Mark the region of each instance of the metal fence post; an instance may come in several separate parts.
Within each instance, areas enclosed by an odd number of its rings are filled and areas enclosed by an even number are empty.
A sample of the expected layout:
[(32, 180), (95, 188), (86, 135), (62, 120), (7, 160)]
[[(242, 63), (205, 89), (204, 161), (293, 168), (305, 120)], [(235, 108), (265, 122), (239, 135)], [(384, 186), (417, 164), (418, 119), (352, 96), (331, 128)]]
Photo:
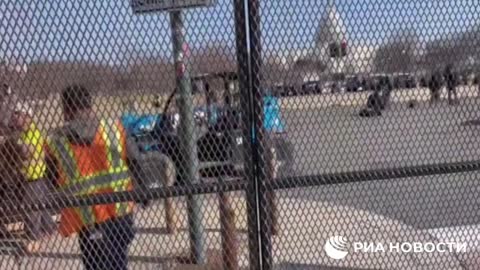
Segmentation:
[(276, 195), (272, 188), (273, 180), (278, 177), (277, 173), (275, 159), (273, 158), (276, 154), (269, 144), (267, 144), (268, 148), (269, 149), (265, 149), (265, 154), (264, 158), (266, 159), (265, 166), (265, 181), (268, 188), (268, 192), (264, 194), (266, 202), (265, 206), (267, 210), (266, 211), (268, 215), (267, 219), (263, 222), (269, 221), (270, 230), (269, 233), (275, 236), (278, 232), (277, 228), (278, 226), (277, 218)]
[(247, 208), (249, 260), (250, 269), (261, 269), (259, 244), (258, 215), (257, 189), (254, 168), (255, 164), (253, 159), (252, 128), (253, 119), (252, 114), (252, 100), (250, 78), (250, 61), (247, 40), (248, 33), (246, 13), (246, 5), (245, 1), (235, 0), (234, 3), (235, 25), (236, 43), (238, 70), (242, 112), (243, 134), (245, 141), (244, 145), (245, 177), (247, 180), (246, 194)]
[[(173, 46), (173, 50), (175, 62), (176, 82), (180, 94), (177, 100), (180, 113), (180, 129), (181, 131), (180, 138), (182, 150), (181, 155), (187, 172), (183, 174), (186, 180), (187, 184), (199, 183), (198, 166), (197, 143), (193, 113), (192, 89), (188, 65), (188, 59), (186, 62), (184, 57), (188, 57), (189, 49), (184, 37), (184, 30), (182, 12), (178, 10), (170, 12)], [(187, 203), (188, 205), (188, 216), (190, 228), (191, 249), (192, 263), (199, 264), (206, 264), (206, 253), (204, 246), (206, 238), (202, 222), (201, 197), (197, 195), (189, 195)]]
[[(227, 193), (222, 191), (219, 194), (219, 206), (220, 212), (222, 247), (222, 254), (224, 269), (227, 270), (237, 270), (238, 268), (237, 256), (238, 252), (235, 221), (235, 214), (233, 210)], [(220, 177), (219, 182), (224, 184), (224, 179)]]
[(262, 269), (267, 270), (272, 269), (271, 239), (272, 235), (271, 219), (271, 203), (270, 196), (273, 192), (272, 185), (267, 184), (268, 176), (267, 178), (269, 167), (266, 159), (267, 153), (267, 147), (263, 125), (264, 124), (263, 105), (263, 98), (265, 94), (261, 85), (262, 79), (262, 47), (261, 40), (260, 17), (259, 11), (260, 7), (260, 0), (247, 0), (248, 8), (249, 44), (251, 71), (251, 87), (253, 103), (253, 122), (254, 136), (253, 161), (255, 165), (255, 177), (257, 182), (258, 210), (258, 220), (261, 221), (259, 226), (261, 263)]

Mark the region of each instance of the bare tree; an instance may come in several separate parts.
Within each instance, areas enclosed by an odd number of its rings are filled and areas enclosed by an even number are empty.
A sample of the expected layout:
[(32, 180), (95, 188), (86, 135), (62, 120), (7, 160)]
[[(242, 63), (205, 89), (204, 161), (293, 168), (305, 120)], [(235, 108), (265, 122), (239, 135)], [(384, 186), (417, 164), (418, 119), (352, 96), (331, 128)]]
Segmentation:
[(478, 27), (462, 33), (452, 35), (448, 35), (438, 39), (436, 39), (428, 43), (426, 47), (426, 52), (423, 58), (422, 65), (426, 68), (424, 69), (432, 70), (444, 67), (448, 64), (453, 64), (462, 70), (467, 69), (473, 69), (475, 70), (480, 69), (480, 30)]
[(192, 74), (212, 73), (216, 72), (229, 71), (236, 71), (236, 62), (235, 53), (235, 49), (223, 44), (214, 44), (192, 51), (190, 59)]
[(385, 44), (377, 50), (374, 62), (375, 71), (380, 72), (385, 72), (389, 73), (394, 72), (410, 72), (415, 70), (418, 57), (417, 53), (418, 51), (418, 36), (413, 30), (404, 30), (398, 32)]

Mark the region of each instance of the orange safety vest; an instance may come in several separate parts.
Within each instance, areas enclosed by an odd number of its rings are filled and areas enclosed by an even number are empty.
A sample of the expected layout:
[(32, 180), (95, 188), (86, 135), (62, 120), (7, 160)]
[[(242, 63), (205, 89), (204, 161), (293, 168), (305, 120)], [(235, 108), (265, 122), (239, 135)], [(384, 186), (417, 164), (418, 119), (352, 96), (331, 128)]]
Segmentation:
[[(71, 144), (64, 136), (54, 137), (48, 141), (48, 151), (57, 161), (59, 175), (58, 182), (62, 191), (68, 194), (83, 195), (128, 191), (132, 190), (133, 186), (126, 161), (126, 144), (125, 131), (120, 121), (109, 125), (102, 119), (100, 127), (95, 136), (92, 145), (88, 146)], [(133, 211), (134, 202), (117, 203), (78, 207), (63, 209), (61, 214), (59, 230), (63, 236), (69, 236), (86, 227), (101, 223), (113, 218), (123, 216)]]

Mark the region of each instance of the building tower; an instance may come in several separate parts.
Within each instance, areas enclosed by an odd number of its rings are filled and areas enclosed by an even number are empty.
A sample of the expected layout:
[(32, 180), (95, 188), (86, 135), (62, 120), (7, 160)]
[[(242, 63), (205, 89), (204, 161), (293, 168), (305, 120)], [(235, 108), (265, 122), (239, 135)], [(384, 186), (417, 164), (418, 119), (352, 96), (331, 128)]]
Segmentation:
[(317, 58), (316, 60), (326, 64), (326, 72), (330, 74), (339, 74), (344, 73), (345, 69), (346, 56), (348, 52), (346, 28), (342, 19), (336, 8), (334, 1), (330, 0), (327, 7), (326, 11), (320, 21), (318, 29), (315, 38), (315, 47), (312, 56)]

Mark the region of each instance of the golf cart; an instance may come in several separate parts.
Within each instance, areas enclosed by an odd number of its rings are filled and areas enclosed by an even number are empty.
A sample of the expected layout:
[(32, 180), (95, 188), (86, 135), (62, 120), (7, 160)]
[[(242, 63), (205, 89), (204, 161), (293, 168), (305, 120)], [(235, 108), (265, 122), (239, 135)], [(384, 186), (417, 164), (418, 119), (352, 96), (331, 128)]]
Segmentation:
[[(197, 131), (197, 143), (200, 175), (207, 178), (224, 176), (229, 177), (243, 176), (244, 165), (244, 138), (241, 123), (240, 94), (237, 74), (233, 72), (224, 72), (220, 73), (212, 73), (196, 76), (191, 79), (194, 94), (204, 96), (205, 105), (194, 108), (194, 115)], [(183, 168), (180, 147), (178, 124), (181, 120), (177, 114), (168, 112), (173, 99), (176, 95), (176, 91), (172, 92), (164, 106), (162, 113), (155, 115), (143, 115), (137, 116), (131, 113), (123, 114), (123, 122), (130, 135), (135, 137), (141, 152), (154, 152), (158, 151), (170, 157), (174, 162), (180, 175)], [(291, 170), (293, 150), (291, 144), (286, 141), (284, 122), (281, 116), (279, 103), (277, 98), (268, 92), (263, 98), (263, 107), (264, 123), (263, 128), (266, 139), (269, 160), (267, 162), (275, 168), (274, 177), (278, 177)], [(223, 91), (212, 91), (215, 81), (224, 88)], [(182, 177), (177, 174), (177, 184), (183, 184)], [(221, 93), (221, 98), (216, 97)]]

